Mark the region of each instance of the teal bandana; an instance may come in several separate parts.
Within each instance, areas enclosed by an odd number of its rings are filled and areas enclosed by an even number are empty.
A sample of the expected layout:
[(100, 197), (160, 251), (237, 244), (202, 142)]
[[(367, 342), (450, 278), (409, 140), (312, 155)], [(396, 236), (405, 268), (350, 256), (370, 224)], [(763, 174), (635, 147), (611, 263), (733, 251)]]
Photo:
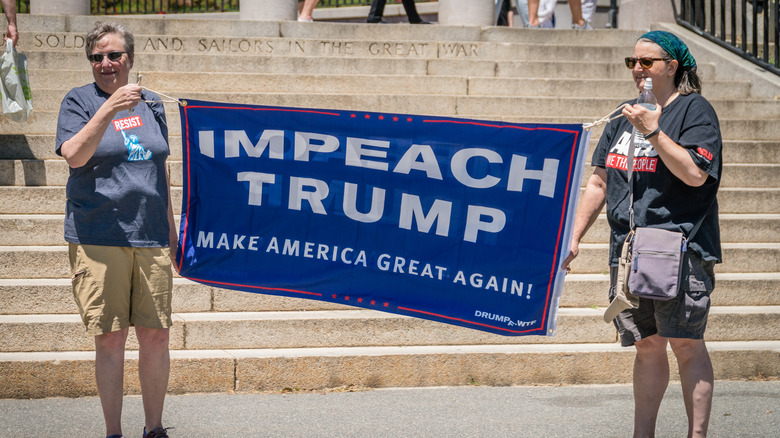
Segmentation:
[(657, 44), (670, 55), (673, 59), (677, 60), (682, 68), (689, 69), (696, 68), (696, 61), (690, 53), (686, 44), (675, 35), (669, 32), (663, 31), (651, 31), (641, 36), (640, 39), (647, 39)]

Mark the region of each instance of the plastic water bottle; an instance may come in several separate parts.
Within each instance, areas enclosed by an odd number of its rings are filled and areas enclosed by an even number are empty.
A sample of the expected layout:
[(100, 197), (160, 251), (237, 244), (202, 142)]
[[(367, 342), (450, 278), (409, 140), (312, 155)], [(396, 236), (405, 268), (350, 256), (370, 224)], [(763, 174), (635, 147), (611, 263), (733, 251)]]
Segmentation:
[[(657, 100), (655, 96), (652, 92), (653, 83), (652, 82), (652, 78), (647, 77), (645, 81), (642, 92), (637, 100), (637, 104), (641, 105), (649, 110), (654, 111), (657, 105)], [(645, 138), (637, 131), (636, 127), (632, 127), (632, 131), (631, 136), (632, 142), (630, 155), (632, 164), (636, 145)], [(628, 169), (629, 179), (633, 173), (633, 169)]]
[(657, 101), (655, 96), (652, 91), (653, 86), (652, 78), (647, 77), (645, 81), (643, 89), (636, 103), (652, 111), (656, 110)]

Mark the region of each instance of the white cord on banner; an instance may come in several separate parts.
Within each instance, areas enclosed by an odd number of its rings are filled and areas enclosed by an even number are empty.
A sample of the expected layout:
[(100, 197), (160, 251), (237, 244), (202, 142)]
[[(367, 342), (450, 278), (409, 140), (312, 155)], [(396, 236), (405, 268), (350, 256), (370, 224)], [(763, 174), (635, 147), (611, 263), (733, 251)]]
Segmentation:
[[(177, 103), (182, 106), (186, 106), (186, 101), (181, 99), (166, 95), (162, 93), (148, 88), (143, 86), (140, 87), (143, 89), (152, 92), (167, 99), (153, 100), (141, 100), (141, 102), (151, 103), (154, 102), (166, 102)], [(139, 72), (137, 76), (138, 77), (137, 84), (139, 86), (142, 79), (142, 76)]]
[(592, 123), (587, 123), (583, 124), (583, 128), (587, 131), (595, 127), (609, 122), (618, 118), (622, 117), (623, 115), (622, 113), (612, 117), (609, 117), (617, 111), (620, 110), (627, 104), (623, 104), (616, 108), (606, 115)]

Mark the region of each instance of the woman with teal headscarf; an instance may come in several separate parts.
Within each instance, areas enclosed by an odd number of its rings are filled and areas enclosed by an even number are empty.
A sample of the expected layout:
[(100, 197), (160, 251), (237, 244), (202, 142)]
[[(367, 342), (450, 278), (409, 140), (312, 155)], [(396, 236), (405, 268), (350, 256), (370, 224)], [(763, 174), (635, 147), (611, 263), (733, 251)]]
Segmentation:
[[(610, 228), (610, 300), (615, 299), (618, 261), (623, 243), (630, 230), (628, 183), (633, 185), (633, 222), (638, 227), (651, 227), (680, 232), (688, 236), (696, 223), (702, 221), (701, 227), (688, 244), (678, 296), (668, 301), (640, 299), (638, 307), (622, 311), (612, 320), (620, 335), (622, 345), (636, 347), (633, 382), (635, 403), (634, 436), (653, 436), (659, 408), (669, 380), (668, 344), (676, 356), (689, 425), (688, 436), (706, 436), (711, 407), (714, 380), (712, 366), (703, 338), (710, 306), (710, 297), (714, 284), (714, 265), (722, 261), (716, 197), (720, 181), (722, 141), (717, 115), (707, 100), (700, 95), (701, 87), (695, 60), (682, 40), (670, 32), (654, 31), (643, 35), (636, 41), (632, 56), (624, 59), (638, 90), (642, 90), (647, 80), (652, 80), (652, 91), (658, 103), (653, 110), (636, 104), (636, 99), (623, 103), (622, 116), (607, 124), (591, 161), (595, 170), (586, 184), (575, 219), (571, 251), (564, 263), (565, 268), (577, 256), (581, 240), (606, 204), (606, 214)], [(627, 153), (632, 143), (635, 147), (632, 180), (628, 180)]]

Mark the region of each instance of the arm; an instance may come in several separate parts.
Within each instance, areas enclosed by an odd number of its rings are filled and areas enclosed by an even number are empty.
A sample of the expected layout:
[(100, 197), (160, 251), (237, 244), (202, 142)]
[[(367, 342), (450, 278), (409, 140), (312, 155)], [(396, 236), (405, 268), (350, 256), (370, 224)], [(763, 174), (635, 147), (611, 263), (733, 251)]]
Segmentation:
[(598, 166), (587, 182), (575, 216), (570, 253), (564, 261), (561, 267), (569, 271), (569, 266), (572, 260), (578, 256), (579, 250), (579, 245), (581, 240), (597, 218), (605, 203), (606, 197), (606, 170)]
[(110, 96), (97, 112), (81, 130), (61, 145), (60, 151), (63, 157), (71, 168), (77, 168), (85, 165), (94, 154), (106, 130), (116, 114), (121, 111), (132, 108), (140, 101), (141, 87), (134, 84), (129, 84), (120, 88)]
[[(648, 140), (668, 169), (679, 179), (689, 186), (698, 187), (704, 184), (709, 175), (695, 163), (687, 150), (675, 142), (662, 131)], [(651, 111), (639, 105), (624, 105), (623, 113), (632, 125), (645, 136), (656, 130), (659, 126), (659, 121), (661, 113), (661, 108), (658, 104), (655, 110)]]
[(10, 38), (13, 42), (15, 48), (18, 44), (18, 33), (16, 19), (16, 6), (14, 0), (1, 0), (3, 8), (8, 24), (6, 34), (6, 38)]

